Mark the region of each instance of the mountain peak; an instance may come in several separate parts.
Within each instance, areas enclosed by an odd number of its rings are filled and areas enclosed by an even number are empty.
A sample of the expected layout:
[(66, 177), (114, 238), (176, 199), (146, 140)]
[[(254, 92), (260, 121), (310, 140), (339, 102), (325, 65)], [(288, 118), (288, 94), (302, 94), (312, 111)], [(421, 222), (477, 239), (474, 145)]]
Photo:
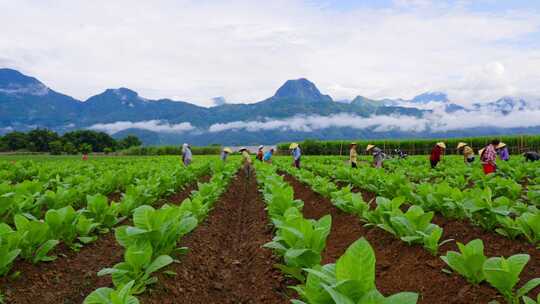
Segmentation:
[(16, 70), (12, 69), (4, 68), (0, 68), (0, 93), (19, 96), (22, 95), (27, 95), (42, 96), (48, 94), (49, 90), (45, 85), (36, 79), (25, 75)]
[(310, 81), (304, 78), (293, 80), (288, 80), (275, 92), (274, 98), (293, 98), (304, 99), (314, 101), (332, 100), (329, 96), (321, 94), (317, 87)]
[(448, 102), (449, 100), (446, 94), (447, 93), (439, 92), (426, 92), (424, 93), (414, 97), (411, 102), (421, 103), (438, 102)]
[(126, 100), (141, 99), (138, 94), (138, 93), (130, 89), (123, 87), (119, 87), (121, 88), (113, 89), (108, 89), (100, 95), (102, 95), (109, 96), (115, 98), (117, 98), (121, 100)]

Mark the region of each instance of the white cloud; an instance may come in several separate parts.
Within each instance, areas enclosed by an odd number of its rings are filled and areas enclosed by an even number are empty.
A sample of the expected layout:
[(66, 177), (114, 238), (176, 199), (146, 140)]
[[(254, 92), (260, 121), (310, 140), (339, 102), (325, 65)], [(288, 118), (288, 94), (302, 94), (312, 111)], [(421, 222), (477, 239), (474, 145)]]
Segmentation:
[(158, 132), (171, 133), (182, 133), (187, 131), (191, 131), (195, 129), (191, 124), (187, 122), (183, 122), (178, 124), (170, 124), (170, 123), (158, 120), (150, 120), (148, 121), (131, 122), (129, 121), (119, 121), (112, 123), (103, 123), (95, 124), (89, 127), (89, 129), (106, 132), (112, 134), (125, 130), (130, 129), (140, 129)]
[(514, 10), (495, 13), (480, 13), (469, 10), (465, 1), (454, 1), (396, 0), (393, 6), (379, 9), (357, 8), (338, 10), (300, 0), (252, 1), (244, 0), (222, 1), (128, 1), (78, 1), (68, 0), (20, 1), (0, 0), (0, 62), (38, 77), (54, 89), (83, 99), (111, 87), (129, 87), (150, 98), (168, 97), (211, 105), (213, 96), (224, 96), (227, 100), (253, 102), (268, 97), (287, 79), (305, 77), (315, 82), (323, 92), (332, 94), (335, 99), (352, 98), (358, 93), (371, 98), (392, 97), (410, 97), (427, 90), (448, 91), (450, 98), (465, 103), (498, 98), (502, 94), (540, 96), (540, 49), (539, 44), (525, 41), (539, 34), (540, 22), (539, 12)]
[(540, 109), (532, 109), (512, 112), (506, 115), (487, 110), (473, 111), (460, 111), (452, 113), (446, 113), (440, 108), (435, 108), (433, 112), (420, 117), (389, 115), (374, 115), (367, 118), (349, 114), (339, 114), (328, 116), (298, 116), (277, 120), (268, 119), (261, 121), (238, 121), (211, 125), (208, 132), (220, 132), (232, 130), (244, 130), (252, 132), (271, 130), (310, 132), (335, 127), (340, 128), (371, 129), (375, 132), (399, 131), (408, 132), (422, 132), (427, 131), (438, 132), (487, 127), (500, 128), (540, 127)]

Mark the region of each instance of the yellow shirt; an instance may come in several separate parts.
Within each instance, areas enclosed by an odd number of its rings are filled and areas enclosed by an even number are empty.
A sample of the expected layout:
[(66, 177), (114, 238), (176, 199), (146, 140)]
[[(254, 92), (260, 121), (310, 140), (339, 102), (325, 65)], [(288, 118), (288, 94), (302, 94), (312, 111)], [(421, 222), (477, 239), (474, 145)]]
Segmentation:
[(248, 152), (244, 150), (242, 153), (242, 156), (245, 163), (247, 163), (251, 164), (251, 158)]
[(356, 149), (351, 149), (350, 152), (350, 159), (351, 163), (357, 163), (357, 153)]

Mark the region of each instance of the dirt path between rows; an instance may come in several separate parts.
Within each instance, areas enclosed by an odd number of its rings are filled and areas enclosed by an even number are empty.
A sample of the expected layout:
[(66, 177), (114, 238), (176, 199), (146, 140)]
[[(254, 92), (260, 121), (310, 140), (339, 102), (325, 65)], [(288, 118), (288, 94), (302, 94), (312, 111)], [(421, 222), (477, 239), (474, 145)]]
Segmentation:
[(438, 256), (433, 256), (420, 246), (409, 246), (389, 233), (377, 228), (365, 228), (358, 218), (352, 215), (345, 213), (333, 206), (329, 200), (314, 192), (308, 187), (289, 175), (285, 175), (285, 180), (293, 186), (296, 198), (304, 201), (303, 213), (305, 217), (316, 219), (330, 213), (332, 217), (332, 228), (327, 243), (327, 247), (323, 254), (323, 263), (329, 263), (334, 262), (342, 255), (349, 245), (361, 237), (365, 237), (374, 249), (376, 256), (376, 283), (379, 290), (386, 295), (404, 291), (411, 291), (420, 293), (420, 299), (418, 303), (429, 304), (486, 304), (490, 301), (496, 299), (503, 303), (504, 301), (496, 292), (485, 284), (478, 286), (473, 286), (457, 275), (448, 275), (440, 271), (445, 265)]
[[(79, 252), (75, 252), (65, 246), (59, 246), (55, 253), (59, 256), (57, 260), (49, 263), (39, 263), (35, 265), (24, 261), (17, 262), (11, 272), (20, 271), (20, 275), (17, 279), (0, 278), (1, 291), (5, 294), (5, 303), (16, 304), (80, 304), (88, 294), (99, 287), (112, 286), (111, 276), (98, 277), (97, 272), (104, 268), (113, 266), (123, 260), (123, 248), (117, 243), (113, 231), (100, 236), (97, 241), (83, 247)], [(197, 189), (198, 184), (194, 183), (165, 199), (158, 201), (156, 207), (165, 202), (172, 203), (179, 203), (189, 196), (193, 190)], [(121, 198), (118, 194), (115, 198)]]
[(241, 170), (231, 182), (228, 189), (216, 203), (207, 220), (182, 240), (181, 245), (189, 248), (189, 252), (169, 269), (177, 272), (176, 276), (161, 275), (157, 284), (143, 296), (141, 302), (147, 304), (188, 303), (192, 304), (225, 303), (288, 303), (284, 278), (273, 266), (277, 261), (270, 250), (260, 247), (272, 239), (272, 233), (262, 197), (258, 191), (254, 176), (247, 183), (245, 173)]

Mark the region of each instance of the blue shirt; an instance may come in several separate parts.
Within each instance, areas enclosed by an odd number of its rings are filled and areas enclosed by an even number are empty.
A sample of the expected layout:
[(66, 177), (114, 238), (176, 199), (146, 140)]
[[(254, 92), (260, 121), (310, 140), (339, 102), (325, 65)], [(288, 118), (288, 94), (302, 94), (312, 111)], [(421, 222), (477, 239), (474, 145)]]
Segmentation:
[(292, 153), (294, 160), (299, 160), (301, 156), (301, 151), (299, 147), (295, 148), (292, 152)]
[(268, 151), (264, 154), (263, 159), (265, 161), (271, 160), (270, 159), (272, 156), (272, 152), (270, 151)]

